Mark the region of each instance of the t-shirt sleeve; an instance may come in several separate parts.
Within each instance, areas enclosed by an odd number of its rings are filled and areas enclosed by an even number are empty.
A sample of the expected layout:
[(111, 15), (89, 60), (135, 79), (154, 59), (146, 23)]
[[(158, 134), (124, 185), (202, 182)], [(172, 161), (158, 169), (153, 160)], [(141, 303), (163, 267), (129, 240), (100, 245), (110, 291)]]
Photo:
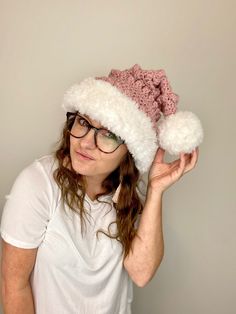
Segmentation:
[(47, 226), (50, 219), (52, 208), (52, 193), (48, 177), (40, 163), (36, 160), (19, 174), (14, 183), (10, 192), (6, 197), (7, 200), (3, 209), (0, 228), (1, 236), (5, 241), (17, 247), (24, 248), (34, 248), (38, 247), (44, 238)]

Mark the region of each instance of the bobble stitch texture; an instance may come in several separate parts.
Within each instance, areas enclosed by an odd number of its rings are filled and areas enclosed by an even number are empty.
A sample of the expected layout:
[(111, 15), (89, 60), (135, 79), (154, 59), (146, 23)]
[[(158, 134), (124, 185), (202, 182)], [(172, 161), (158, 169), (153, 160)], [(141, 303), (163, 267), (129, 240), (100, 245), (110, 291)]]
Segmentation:
[(136, 64), (129, 69), (123, 71), (119, 70), (112, 69), (107, 77), (96, 77), (96, 79), (104, 80), (108, 82), (119, 89), (124, 94), (129, 97), (137, 103), (139, 109), (145, 112), (150, 118), (154, 127), (157, 131), (157, 123), (162, 113), (166, 116), (175, 113), (177, 109), (177, 105), (179, 98), (179, 96), (173, 92), (170, 85), (168, 81), (164, 70), (142, 70), (138, 64)]

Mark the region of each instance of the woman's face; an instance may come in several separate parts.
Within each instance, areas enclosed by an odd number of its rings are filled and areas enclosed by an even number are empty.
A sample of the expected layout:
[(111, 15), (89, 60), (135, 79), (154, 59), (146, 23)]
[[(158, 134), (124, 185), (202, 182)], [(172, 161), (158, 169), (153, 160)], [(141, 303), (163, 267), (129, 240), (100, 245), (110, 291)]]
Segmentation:
[[(72, 136), (70, 136), (70, 153), (72, 164), (73, 169), (78, 173), (85, 176), (92, 176), (97, 178), (103, 180), (112, 172), (117, 168), (128, 151), (126, 144), (122, 144), (112, 153), (107, 154), (101, 151), (96, 147), (94, 140), (94, 130), (90, 128), (90, 130), (84, 137), (80, 138), (75, 138)], [(100, 129), (103, 126), (98, 122), (90, 118), (86, 115), (80, 115), (83, 117), (92, 125)], [(80, 153), (88, 155), (93, 159), (84, 158)]]

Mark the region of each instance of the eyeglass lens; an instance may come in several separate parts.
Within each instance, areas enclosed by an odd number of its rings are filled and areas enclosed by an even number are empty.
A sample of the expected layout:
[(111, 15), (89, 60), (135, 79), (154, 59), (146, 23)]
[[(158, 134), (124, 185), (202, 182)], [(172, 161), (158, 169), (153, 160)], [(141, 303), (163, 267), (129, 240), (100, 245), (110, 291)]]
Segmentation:
[[(96, 133), (97, 146), (103, 151), (106, 152), (113, 152), (121, 143), (120, 138), (118, 137), (113, 133), (108, 130), (104, 129), (99, 129)], [(79, 138), (83, 137), (89, 132), (90, 128), (88, 121), (81, 116), (77, 114), (74, 118), (74, 121), (70, 130), (71, 135)]]

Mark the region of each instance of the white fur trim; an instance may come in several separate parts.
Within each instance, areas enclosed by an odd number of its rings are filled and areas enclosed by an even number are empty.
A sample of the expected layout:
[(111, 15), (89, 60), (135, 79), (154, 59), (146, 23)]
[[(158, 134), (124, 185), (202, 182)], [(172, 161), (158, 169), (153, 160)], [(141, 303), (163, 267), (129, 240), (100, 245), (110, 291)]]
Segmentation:
[(80, 83), (70, 87), (64, 96), (63, 107), (65, 111), (71, 111), (73, 112), (77, 110), (82, 114), (87, 114), (93, 119), (98, 121), (104, 126), (125, 140), (128, 149), (135, 161), (136, 166), (139, 170), (141, 174), (146, 172), (151, 165), (158, 147), (156, 133), (152, 127), (151, 119), (142, 111), (138, 109), (138, 104), (130, 98), (119, 91), (119, 89), (105, 81), (90, 77), (85, 79)]
[(182, 153), (190, 153), (202, 142), (203, 138), (203, 131), (200, 120), (194, 113), (187, 111), (179, 111), (176, 113), (168, 116), (160, 122), (158, 135), (159, 141), (159, 145), (169, 153), (175, 155)]

